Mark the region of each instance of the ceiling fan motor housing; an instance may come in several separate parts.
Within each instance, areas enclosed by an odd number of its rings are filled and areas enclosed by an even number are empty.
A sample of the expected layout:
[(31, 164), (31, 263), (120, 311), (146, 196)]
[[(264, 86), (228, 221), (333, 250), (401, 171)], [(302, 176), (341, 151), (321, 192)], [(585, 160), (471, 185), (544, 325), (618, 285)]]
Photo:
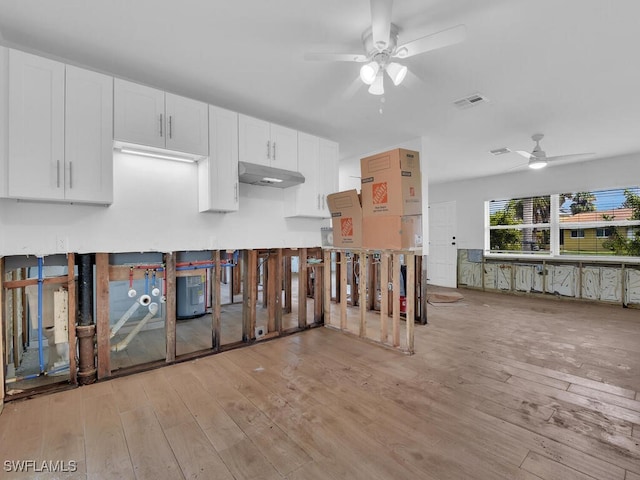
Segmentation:
[(394, 54), (397, 47), (398, 33), (399, 30), (397, 26), (392, 23), (390, 26), (390, 36), (386, 49), (380, 50), (374, 45), (372, 33), (372, 29), (368, 28), (362, 35), (362, 41), (367, 57), (372, 60), (378, 61), (378, 56), (383, 54), (385, 63)]

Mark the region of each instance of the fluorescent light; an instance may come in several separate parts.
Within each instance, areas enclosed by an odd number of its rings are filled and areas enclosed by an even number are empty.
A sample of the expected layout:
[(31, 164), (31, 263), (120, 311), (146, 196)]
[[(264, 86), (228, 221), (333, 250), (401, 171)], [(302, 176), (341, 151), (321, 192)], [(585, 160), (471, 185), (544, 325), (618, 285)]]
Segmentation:
[(370, 85), (374, 82), (378, 73), (380, 67), (378, 63), (374, 61), (369, 63), (362, 66), (360, 70), (360, 78), (365, 84)]
[(547, 160), (544, 158), (539, 158), (533, 157), (529, 160), (528, 167), (534, 169), (539, 169), (544, 168), (547, 164)]
[(384, 93), (383, 77), (381, 71), (376, 77), (374, 81), (371, 85), (368, 90), (369, 93), (375, 95), (383, 95)]
[(140, 150), (127, 148), (121, 148), (120, 151), (124, 153), (142, 156), (167, 160), (178, 161), (188, 163), (194, 163), (197, 161), (192, 158), (176, 156), (157, 153), (156, 152)]
[(406, 76), (407, 72), (407, 67), (397, 63), (393, 62), (386, 66), (387, 73), (393, 82), (395, 86), (400, 85)]
[(274, 183), (280, 183), (284, 181), (281, 179), (269, 177), (263, 177), (261, 181), (269, 182)]

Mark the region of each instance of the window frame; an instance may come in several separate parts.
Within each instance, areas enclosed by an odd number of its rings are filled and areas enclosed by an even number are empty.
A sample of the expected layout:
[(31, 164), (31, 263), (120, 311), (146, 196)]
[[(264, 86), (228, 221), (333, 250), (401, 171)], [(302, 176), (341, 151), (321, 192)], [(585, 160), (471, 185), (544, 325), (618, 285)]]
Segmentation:
[[(492, 199), (484, 202), (485, 225), (484, 240), (484, 256), (488, 258), (521, 259), (559, 259), (571, 261), (614, 262), (640, 264), (640, 257), (620, 255), (599, 255), (595, 254), (587, 255), (562, 254), (560, 248), (560, 230), (586, 230), (592, 228), (633, 227), (640, 229), (640, 220), (607, 220), (587, 222), (560, 222), (560, 194), (550, 194), (550, 223), (507, 225), (490, 226), (490, 206)], [(490, 242), (491, 230), (506, 229), (523, 229), (526, 228), (550, 228), (550, 247), (549, 251), (492, 252)], [(638, 188), (636, 187), (613, 187), (608, 190), (623, 190), (627, 188)], [(540, 194), (522, 198), (545, 196), (548, 194)], [(596, 192), (608, 189), (592, 190)], [(596, 237), (601, 239), (606, 237)]]

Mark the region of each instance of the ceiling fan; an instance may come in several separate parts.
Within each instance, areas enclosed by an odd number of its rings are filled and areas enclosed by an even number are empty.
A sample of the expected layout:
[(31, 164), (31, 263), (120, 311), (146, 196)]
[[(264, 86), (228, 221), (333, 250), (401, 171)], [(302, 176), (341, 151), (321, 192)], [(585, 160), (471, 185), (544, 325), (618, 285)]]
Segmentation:
[(406, 66), (392, 60), (396, 58), (403, 59), (464, 41), (466, 34), (466, 29), (464, 25), (460, 25), (398, 45), (398, 39), (399, 27), (391, 22), (391, 13), (393, 0), (370, 0), (372, 25), (362, 35), (364, 54), (309, 53), (305, 55), (305, 60), (336, 61), (343, 61), (364, 63), (360, 70), (360, 79), (369, 86), (368, 92), (374, 95), (384, 95), (384, 82), (383, 75), (385, 71), (396, 86), (401, 84), (408, 71)]
[(528, 159), (528, 167), (534, 169), (540, 169), (545, 167), (550, 162), (572, 159), (576, 159), (593, 155), (595, 153), (584, 153), (572, 154), (549, 157), (547, 157), (546, 152), (541, 149), (539, 142), (543, 139), (544, 134), (539, 133), (532, 135), (532, 139), (536, 144), (530, 153), (525, 151), (517, 150), (515, 152)]

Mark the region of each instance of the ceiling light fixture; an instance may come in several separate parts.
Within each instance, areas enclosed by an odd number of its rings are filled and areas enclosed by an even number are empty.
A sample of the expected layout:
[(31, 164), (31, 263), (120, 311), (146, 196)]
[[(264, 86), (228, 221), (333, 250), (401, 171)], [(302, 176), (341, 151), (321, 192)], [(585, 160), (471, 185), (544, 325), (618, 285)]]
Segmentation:
[(389, 76), (393, 82), (395, 86), (400, 85), (406, 76), (408, 71), (407, 67), (397, 63), (393, 62), (386, 65), (386, 71)]
[(370, 85), (374, 82), (378, 73), (380, 66), (376, 61), (372, 61), (362, 66), (360, 70), (360, 77), (364, 84)]
[(534, 169), (540, 169), (546, 167), (547, 163), (548, 163), (546, 159), (545, 158), (537, 157), (531, 157), (528, 163), (529, 168)]
[(383, 77), (385, 71), (395, 86), (401, 85), (408, 72), (407, 67), (398, 63), (394, 62), (387, 63), (390, 56), (383, 54), (379, 54), (374, 60), (362, 66), (360, 70), (360, 77), (364, 84), (370, 85), (369, 92), (374, 95), (380, 95), (384, 94)]
[(384, 84), (382, 72), (379, 72), (375, 79), (371, 85), (368, 90), (369, 93), (375, 95), (383, 95), (384, 93)]

